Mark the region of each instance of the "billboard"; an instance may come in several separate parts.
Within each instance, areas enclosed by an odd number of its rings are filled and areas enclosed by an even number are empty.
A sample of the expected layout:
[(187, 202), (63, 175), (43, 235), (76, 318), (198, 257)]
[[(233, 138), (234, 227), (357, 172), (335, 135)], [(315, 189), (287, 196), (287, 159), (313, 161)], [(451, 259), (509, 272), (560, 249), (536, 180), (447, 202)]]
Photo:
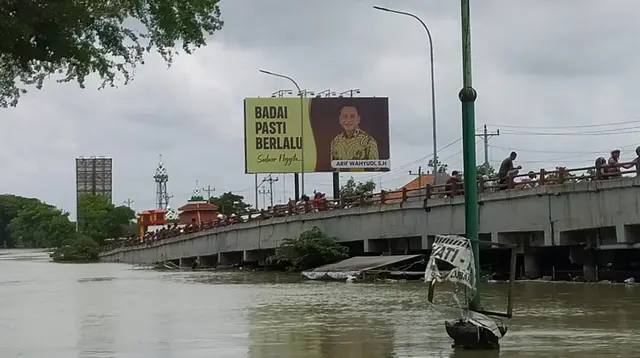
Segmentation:
[(108, 196), (110, 201), (112, 201), (112, 158), (104, 157), (80, 157), (76, 159), (76, 187), (77, 197), (83, 194), (102, 195)]
[(304, 161), (304, 172), (363, 171), (390, 171), (390, 162), (388, 98), (376, 97), (299, 98), (246, 98), (244, 102), (245, 118), (245, 173), (287, 173), (300, 172)]

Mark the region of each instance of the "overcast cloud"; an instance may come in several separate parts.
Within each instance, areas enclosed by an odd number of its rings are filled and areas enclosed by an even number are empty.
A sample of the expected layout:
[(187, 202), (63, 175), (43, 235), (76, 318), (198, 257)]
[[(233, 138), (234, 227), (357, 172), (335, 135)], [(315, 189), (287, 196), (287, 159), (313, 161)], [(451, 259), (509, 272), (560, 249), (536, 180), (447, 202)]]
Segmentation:
[[(47, 83), (42, 91), (34, 90), (22, 98), (17, 108), (0, 109), (0, 191), (41, 198), (75, 214), (75, 156), (110, 156), (114, 158), (114, 203), (119, 204), (131, 197), (137, 210), (155, 207), (154, 170), (161, 152), (170, 175), (168, 186), (174, 208), (186, 202), (198, 179), (201, 186), (212, 185), (218, 194), (228, 190), (242, 194), (253, 204), (253, 175), (244, 175), (243, 122), (243, 97), (268, 96), (275, 90), (292, 88), (286, 81), (259, 74), (261, 68), (291, 75), (306, 89), (342, 91), (360, 87), (363, 96), (389, 96), (392, 171), (384, 174), (357, 174), (358, 181), (372, 178), (385, 189), (397, 188), (412, 179), (407, 172), (425, 166), (432, 152), (428, 41), (419, 23), (410, 18), (371, 9), (375, 4), (415, 13), (427, 23), (434, 37), (439, 149), (461, 137), (460, 103), (456, 95), (461, 87), (460, 1), (370, 0), (226, 0), (221, 7), (226, 27), (193, 56), (180, 55), (170, 69), (156, 56), (137, 71), (135, 81), (129, 86), (98, 91), (96, 80), (83, 91), (75, 84)], [(495, 167), (512, 149), (519, 152), (518, 162), (527, 170), (588, 165), (615, 146), (623, 150), (623, 159), (632, 159), (640, 120), (635, 109), (636, 80), (640, 74), (639, 48), (635, 45), (640, 29), (640, 2), (631, 0), (576, 0), (472, 0), (472, 37), (474, 85), (480, 95), (476, 104), (478, 128), (487, 123), (490, 131), (501, 130), (501, 136), (491, 138), (490, 158)], [(331, 192), (331, 174), (306, 174), (306, 189)], [(451, 169), (462, 169), (460, 141), (438, 153)], [(292, 176), (281, 177), (274, 187), (277, 201), (293, 196)], [(583, 134), (619, 127), (621, 133), (596, 136)], [(478, 163), (483, 160), (482, 144), (478, 143)], [(630, 122), (623, 125), (601, 126), (614, 122)], [(540, 135), (551, 132), (571, 135)]]

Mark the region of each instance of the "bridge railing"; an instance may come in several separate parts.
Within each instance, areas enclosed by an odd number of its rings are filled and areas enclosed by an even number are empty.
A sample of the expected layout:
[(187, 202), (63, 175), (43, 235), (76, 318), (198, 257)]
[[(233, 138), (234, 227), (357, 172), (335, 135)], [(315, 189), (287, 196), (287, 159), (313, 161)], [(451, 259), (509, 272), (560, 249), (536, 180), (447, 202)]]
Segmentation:
[[(276, 205), (266, 210), (255, 210), (237, 214), (224, 220), (219, 220), (212, 222), (205, 222), (198, 225), (190, 224), (183, 227), (175, 226), (146, 235), (142, 238), (134, 237), (115, 243), (103, 246), (103, 251), (109, 251), (122, 246), (132, 246), (151, 245), (173, 237), (195, 232), (225, 227), (232, 225), (260, 220), (319, 212), (347, 209), (366, 206), (391, 204), (435, 198), (455, 197), (464, 195), (464, 187), (462, 181), (451, 181), (445, 184), (435, 185), (427, 184), (420, 188), (410, 189), (404, 188), (396, 190), (365, 193), (350, 197), (311, 199), (306, 202), (291, 203)], [(614, 180), (622, 178), (627, 174), (636, 173), (636, 169), (619, 170), (623, 166), (631, 165), (635, 163), (619, 163), (617, 171), (608, 171), (613, 168), (607, 165), (575, 168), (557, 167), (553, 170), (540, 169), (536, 172), (519, 173), (502, 180), (496, 176), (492, 177), (480, 176), (477, 181), (479, 193), (495, 192), (502, 190), (524, 190), (547, 185), (559, 185), (584, 181), (607, 180)]]

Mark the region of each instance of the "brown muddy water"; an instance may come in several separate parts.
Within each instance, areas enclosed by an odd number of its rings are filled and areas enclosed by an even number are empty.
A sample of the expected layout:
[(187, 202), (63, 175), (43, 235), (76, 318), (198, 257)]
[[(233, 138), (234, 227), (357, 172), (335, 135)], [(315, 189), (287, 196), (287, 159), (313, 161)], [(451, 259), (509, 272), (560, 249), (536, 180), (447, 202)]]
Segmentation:
[[(426, 285), (420, 282), (364, 284), (301, 282), (298, 276), (269, 273), (241, 272), (163, 272), (133, 269), (128, 265), (110, 264), (63, 265), (50, 263), (45, 253), (29, 251), (0, 252), (0, 357), (51, 358), (66, 357), (181, 358), (211, 357), (232, 358), (306, 358), (469, 357), (635, 357), (640, 357), (640, 286), (558, 283), (517, 283), (515, 315), (499, 352), (475, 352), (453, 351), (443, 326), (444, 315), (429, 308), (426, 301)], [(486, 304), (492, 308), (501, 309), (507, 284), (488, 284), (483, 287)]]

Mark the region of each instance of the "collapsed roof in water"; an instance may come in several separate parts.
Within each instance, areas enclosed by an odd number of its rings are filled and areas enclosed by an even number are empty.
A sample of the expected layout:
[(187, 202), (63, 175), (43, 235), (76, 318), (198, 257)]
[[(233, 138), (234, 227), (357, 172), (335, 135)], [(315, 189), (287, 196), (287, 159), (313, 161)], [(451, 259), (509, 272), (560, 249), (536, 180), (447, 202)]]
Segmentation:
[[(391, 274), (395, 273), (406, 275), (412, 275), (408, 270), (412, 266), (418, 263), (424, 262), (425, 256), (417, 254), (415, 255), (401, 255), (379, 256), (363, 256), (353, 257), (339, 262), (321, 266), (313, 269), (302, 272), (303, 277), (312, 280), (344, 280), (351, 276), (360, 276), (367, 273), (378, 273), (383, 272)], [(415, 271), (415, 275), (424, 276), (424, 271)]]

